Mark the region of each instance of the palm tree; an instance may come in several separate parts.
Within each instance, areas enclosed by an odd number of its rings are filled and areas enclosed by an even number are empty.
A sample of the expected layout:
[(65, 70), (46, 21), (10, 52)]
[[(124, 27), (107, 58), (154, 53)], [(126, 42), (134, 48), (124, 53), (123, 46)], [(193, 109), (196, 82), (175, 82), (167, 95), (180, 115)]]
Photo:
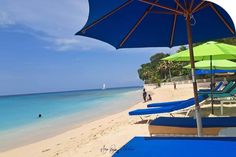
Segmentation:
[(167, 65), (165, 61), (161, 61), (159, 64), (159, 66), (158, 64), (156, 69), (158, 73), (159, 72), (162, 79), (166, 80), (167, 78), (166, 72), (167, 68)]

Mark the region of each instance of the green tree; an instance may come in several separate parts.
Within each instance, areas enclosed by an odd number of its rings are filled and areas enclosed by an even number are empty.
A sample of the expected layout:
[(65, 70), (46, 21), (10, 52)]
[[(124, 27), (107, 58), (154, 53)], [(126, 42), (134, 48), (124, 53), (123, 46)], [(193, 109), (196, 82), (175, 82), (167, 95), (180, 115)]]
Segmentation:
[(178, 53), (182, 51), (187, 50), (187, 47), (183, 46), (180, 46), (178, 50), (175, 52)]

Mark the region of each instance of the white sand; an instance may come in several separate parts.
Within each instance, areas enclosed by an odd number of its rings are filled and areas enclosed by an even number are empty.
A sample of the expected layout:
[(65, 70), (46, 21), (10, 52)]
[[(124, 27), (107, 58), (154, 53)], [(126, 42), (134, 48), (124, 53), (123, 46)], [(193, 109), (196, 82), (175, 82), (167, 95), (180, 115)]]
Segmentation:
[[(0, 157), (64, 157), (107, 157), (112, 156), (113, 150), (118, 149), (123, 145), (129, 141), (133, 137), (139, 135), (144, 135), (148, 136), (147, 124), (136, 124), (134, 123), (140, 121), (140, 117), (129, 117), (127, 113), (131, 110), (141, 108), (146, 108), (146, 103), (141, 102), (135, 105), (131, 108), (122, 112), (112, 115), (84, 125), (51, 138), (31, 144), (14, 149), (4, 152), (0, 153)], [(173, 85), (167, 85), (160, 88), (155, 88), (152, 86), (146, 86), (147, 92), (152, 94), (153, 102), (160, 102), (185, 99), (189, 98), (193, 96), (192, 85), (190, 84), (184, 84), (182, 85), (178, 85), (176, 90), (173, 89)]]

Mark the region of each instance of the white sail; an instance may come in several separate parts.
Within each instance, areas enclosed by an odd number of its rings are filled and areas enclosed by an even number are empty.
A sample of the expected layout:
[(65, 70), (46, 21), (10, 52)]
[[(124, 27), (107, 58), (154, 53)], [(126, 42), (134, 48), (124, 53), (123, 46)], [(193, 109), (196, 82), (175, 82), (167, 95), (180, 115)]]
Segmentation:
[(102, 89), (104, 89), (102, 90), (106, 89), (106, 86), (104, 82)]

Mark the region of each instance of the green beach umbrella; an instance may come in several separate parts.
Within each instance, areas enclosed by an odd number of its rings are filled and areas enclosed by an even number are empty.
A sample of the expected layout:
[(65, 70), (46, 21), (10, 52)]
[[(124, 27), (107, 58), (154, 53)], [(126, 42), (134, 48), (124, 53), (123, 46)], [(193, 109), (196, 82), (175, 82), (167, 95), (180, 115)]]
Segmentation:
[[(194, 53), (194, 57), (193, 55), (195, 61), (207, 60), (211, 60), (209, 62), (210, 69), (212, 72), (212, 60), (232, 59), (236, 59), (236, 46), (223, 43), (216, 42), (212, 41), (210, 41), (203, 44), (196, 46), (193, 49)], [(190, 61), (189, 49), (182, 51), (173, 55), (167, 57), (162, 60), (177, 61)], [(214, 114), (213, 105), (213, 90), (212, 86), (213, 82), (213, 76), (211, 71), (211, 98), (212, 110), (212, 114)], [(195, 71), (192, 71), (192, 75), (194, 78), (195, 74)]]
[[(212, 69), (228, 70), (235, 70), (236, 68), (236, 63), (228, 60), (212, 60)], [(211, 69), (210, 64), (211, 61), (209, 60), (205, 60), (203, 61), (195, 62), (195, 68), (198, 69)], [(191, 69), (191, 65), (188, 65), (186, 66), (183, 67), (186, 68)]]
[[(236, 46), (217, 42), (211, 41), (198, 46), (197, 46), (193, 48), (194, 52), (194, 59), (195, 61), (206, 60), (213, 60), (232, 59), (236, 59)], [(167, 57), (162, 60), (177, 61), (190, 61), (189, 50), (188, 49)]]

